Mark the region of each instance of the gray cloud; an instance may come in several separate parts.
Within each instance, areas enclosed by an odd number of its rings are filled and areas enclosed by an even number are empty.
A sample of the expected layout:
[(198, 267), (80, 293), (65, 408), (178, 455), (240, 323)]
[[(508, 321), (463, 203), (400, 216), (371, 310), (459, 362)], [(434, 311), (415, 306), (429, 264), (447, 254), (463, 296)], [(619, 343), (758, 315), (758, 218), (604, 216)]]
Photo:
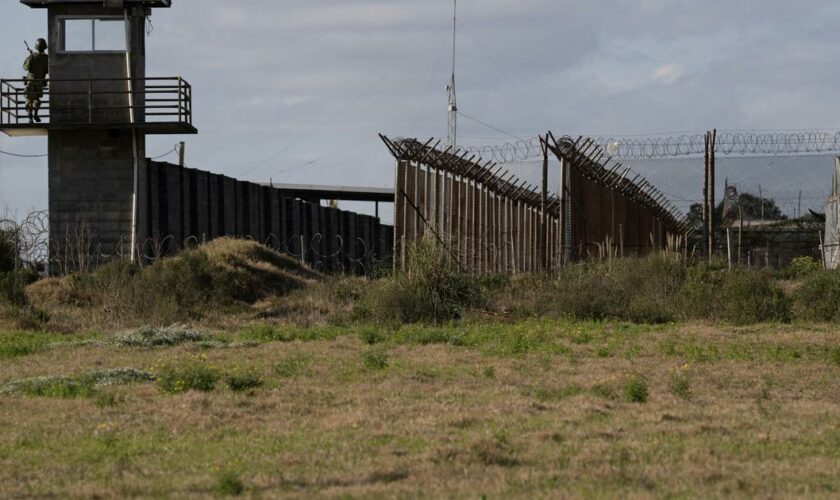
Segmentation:
[[(463, 112), (516, 134), (534, 134), (550, 127), (562, 133), (634, 133), (731, 128), (837, 127), (837, 49), (834, 28), (840, 20), (840, 6), (829, 0), (810, 0), (806, 6), (778, 0), (705, 1), (687, 0), (461, 0), (459, 39), (459, 104)], [(197, 137), (187, 137), (189, 165), (254, 180), (387, 186), (391, 183), (392, 162), (375, 134), (438, 135), (445, 134), (445, 85), (448, 75), (451, 4), (448, 0), (175, 0), (173, 9), (156, 11), (148, 44), (149, 74), (182, 75), (194, 85)], [(21, 211), (46, 205), (46, 162), (6, 158), (1, 159), (0, 204)], [(33, 39), (44, 31), (43, 11), (32, 11), (8, 0), (0, 8), (0, 68), (6, 76), (19, 76), (23, 38)], [(478, 142), (477, 137), (497, 137), (502, 134), (462, 118), (462, 142)], [(46, 140), (5, 140), (2, 148), (22, 152), (46, 151)], [(150, 140), (149, 155), (166, 151), (175, 139), (166, 137)]]

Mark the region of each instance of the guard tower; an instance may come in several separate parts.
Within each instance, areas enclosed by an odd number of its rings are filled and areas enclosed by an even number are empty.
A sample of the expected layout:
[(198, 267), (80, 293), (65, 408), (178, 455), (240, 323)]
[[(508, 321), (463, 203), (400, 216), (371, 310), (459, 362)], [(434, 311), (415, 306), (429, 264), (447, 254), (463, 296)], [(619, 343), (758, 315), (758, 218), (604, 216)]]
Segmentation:
[(10, 136), (47, 136), (49, 157), (49, 217), (51, 269), (71, 270), (82, 265), (79, 259), (88, 259), (85, 267), (116, 258), (140, 258), (139, 246), (153, 233), (148, 210), (145, 146), (147, 134), (194, 134), (198, 132), (192, 125), (191, 87), (182, 77), (147, 77), (145, 61), (146, 20), (155, 8), (171, 8), (171, 0), (19, 0), (27, 7), (46, 10), (48, 16), (49, 74), (41, 109), (42, 123), (30, 123), (25, 108), (25, 83), (23, 79), (0, 80), (0, 130)]

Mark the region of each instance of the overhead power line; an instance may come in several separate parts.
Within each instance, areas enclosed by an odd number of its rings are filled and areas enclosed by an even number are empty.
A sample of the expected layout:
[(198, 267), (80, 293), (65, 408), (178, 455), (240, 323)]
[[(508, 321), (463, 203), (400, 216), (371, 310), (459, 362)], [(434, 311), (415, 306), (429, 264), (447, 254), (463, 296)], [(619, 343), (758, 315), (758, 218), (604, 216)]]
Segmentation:
[(173, 153), (177, 152), (177, 150), (178, 146), (174, 146), (172, 149), (160, 155), (153, 157), (149, 158), (152, 160), (156, 160), (167, 156)]
[(349, 110), (378, 86), (410, 60), (412, 55), (416, 52), (422, 49), (438, 35), (444, 27), (440, 27), (431, 34), (414, 52), (405, 54), (401, 56), (394, 66), (382, 74), (379, 78), (357, 95), (349, 100), (348, 104), (333, 114), (326, 120), (291, 142), (274, 154), (251, 168), (240, 173), (239, 175), (247, 175), (263, 167), (294, 147), (316, 134), (329, 125), (337, 118)]
[(9, 155), (7, 156), (22, 158), (41, 158), (46, 157), (49, 155), (47, 154), (31, 155), (14, 153), (0, 150), (0, 154)]
[(523, 140), (523, 138), (517, 136), (500, 128), (499, 128), (488, 123), (468, 115), (462, 112), (458, 111), (459, 115), (483, 126), (506, 135), (514, 139)]

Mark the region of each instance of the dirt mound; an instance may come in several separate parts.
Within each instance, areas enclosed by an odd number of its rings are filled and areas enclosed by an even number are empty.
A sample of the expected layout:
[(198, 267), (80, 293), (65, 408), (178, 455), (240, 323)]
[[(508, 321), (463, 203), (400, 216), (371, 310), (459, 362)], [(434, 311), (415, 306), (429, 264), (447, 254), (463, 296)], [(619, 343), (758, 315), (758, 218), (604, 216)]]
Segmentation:
[[(304, 287), (309, 283), (322, 280), (324, 276), (308, 268), (295, 259), (253, 241), (228, 238), (220, 238), (207, 243), (195, 250), (204, 254), (212, 266), (227, 274), (251, 301), (271, 295), (284, 294), (292, 290)], [(180, 256), (175, 256), (171, 260), (177, 260)]]
[(25, 292), (29, 302), (65, 317), (71, 312), (81, 320), (83, 315), (97, 316), (96, 321), (124, 320), (125, 325), (141, 320), (156, 324), (164, 324), (205, 317), (236, 305), (251, 304), (266, 298), (284, 295), (323, 280), (324, 276), (310, 269), (293, 259), (252, 241), (222, 238), (143, 267), (124, 261), (110, 263), (91, 273), (44, 279), (29, 286)]

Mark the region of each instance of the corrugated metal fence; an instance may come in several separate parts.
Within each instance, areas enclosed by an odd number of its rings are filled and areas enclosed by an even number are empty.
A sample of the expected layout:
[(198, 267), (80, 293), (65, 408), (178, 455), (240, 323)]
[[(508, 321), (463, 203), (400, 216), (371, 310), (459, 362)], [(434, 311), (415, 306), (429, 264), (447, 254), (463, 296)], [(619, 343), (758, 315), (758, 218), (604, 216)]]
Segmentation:
[(382, 224), (377, 218), (298, 200), (279, 189), (167, 163), (148, 161), (146, 165), (147, 192), (145, 237), (140, 254), (148, 261), (173, 253), (183, 248), (222, 236), (249, 238), (291, 255), (319, 270), (357, 274), (369, 274), (390, 257), (393, 238), (393, 227)]

